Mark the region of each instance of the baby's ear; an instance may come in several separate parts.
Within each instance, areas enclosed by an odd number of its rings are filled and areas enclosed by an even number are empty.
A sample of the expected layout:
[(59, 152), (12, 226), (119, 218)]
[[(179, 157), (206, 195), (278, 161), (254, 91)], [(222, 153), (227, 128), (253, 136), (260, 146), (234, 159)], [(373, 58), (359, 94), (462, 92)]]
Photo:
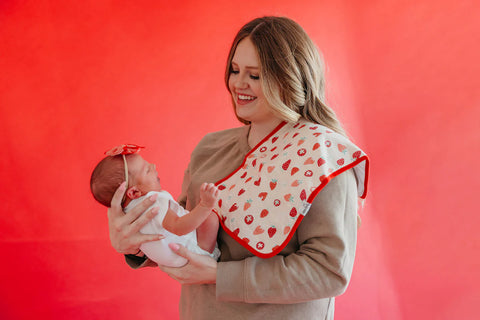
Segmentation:
[(132, 200), (138, 198), (142, 195), (141, 191), (136, 187), (138, 186), (131, 186), (126, 192), (128, 198)]

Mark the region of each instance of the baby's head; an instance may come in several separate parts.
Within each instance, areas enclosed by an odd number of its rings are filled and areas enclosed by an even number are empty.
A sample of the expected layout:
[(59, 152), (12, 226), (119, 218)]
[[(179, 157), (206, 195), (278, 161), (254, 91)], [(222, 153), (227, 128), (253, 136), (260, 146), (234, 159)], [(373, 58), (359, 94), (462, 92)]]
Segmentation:
[(128, 183), (124, 205), (126, 205), (132, 200), (144, 195), (150, 191), (161, 191), (161, 185), (155, 165), (147, 162), (139, 154), (132, 154), (107, 156), (98, 163), (93, 172), (91, 177), (90, 184), (91, 191), (95, 199), (103, 205), (109, 207), (114, 194), (120, 184), (126, 180), (125, 173), (125, 161), (127, 162), (128, 176)]

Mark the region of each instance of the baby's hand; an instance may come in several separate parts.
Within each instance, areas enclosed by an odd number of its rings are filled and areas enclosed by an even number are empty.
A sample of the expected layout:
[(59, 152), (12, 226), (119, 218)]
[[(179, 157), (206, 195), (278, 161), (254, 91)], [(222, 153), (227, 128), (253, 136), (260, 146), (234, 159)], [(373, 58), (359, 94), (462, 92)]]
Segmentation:
[(218, 188), (212, 183), (203, 183), (200, 189), (200, 205), (205, 206), (203, 207), (211, 208), (214, 206), (215, 202), (218, 198), (219, 192)]

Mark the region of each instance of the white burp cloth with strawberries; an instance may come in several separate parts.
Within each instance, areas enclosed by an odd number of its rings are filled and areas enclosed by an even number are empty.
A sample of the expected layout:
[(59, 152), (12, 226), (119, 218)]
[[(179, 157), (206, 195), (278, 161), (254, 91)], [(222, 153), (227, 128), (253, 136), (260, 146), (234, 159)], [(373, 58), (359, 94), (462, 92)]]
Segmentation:
[(367, 155), (345, 137), (323, 126), (302, 119), (294, 124), (283, 122), (247, 154), (241, 166), (216, 184), (220, 190), (220, 196), (213, 210), (218, 216), (223, 229), (238, 242), (257, 256), (267, 258), (274, 256), (284, 248), (309, 210), (313, 200), (331, 179), (349, 169), (353, 168), (357, 180), (358, 196), (365, 199), (367, 186), (369, 161)]

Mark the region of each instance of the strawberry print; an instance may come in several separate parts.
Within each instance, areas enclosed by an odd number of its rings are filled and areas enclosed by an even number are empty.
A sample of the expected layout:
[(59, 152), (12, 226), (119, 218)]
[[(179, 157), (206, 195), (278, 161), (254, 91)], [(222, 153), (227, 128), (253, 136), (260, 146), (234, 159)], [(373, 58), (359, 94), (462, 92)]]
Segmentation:
[(266, 198), (268, 194), (267, 192), (262, 192), (260, 193), (259, 193), (258, 197), (262, 199), (263, 202)]
[(310, 130), (315, 130), (319, 127), (317, 126), (312, 126), (314, 127), (309, 127)]
[(243, 240), (242, 241), (248, 244), (250, 241), (250, 239), (246, 237), (245, 237), (241, 239)]
[(247, 183), (251, 180), (252, 180), (252, 177), (250, 177), (244, 182)]
[(291, 171), (291, 176), (292, 176), (299, 171), (299, 168), (297, 167), (293, 167)]
[(277, 230), (274, 226), (273, 226), (269, 228), (267, 232), (268, 232), (269, 237), (272, 238), (275, 234)]
[(341, 159), (337, 160), (337, 164), (341, 166), (343, 165), (345, 161), (344, 160), (342, 157)]
[(297, 211), (295, 207), (293, 207), (290, 212), (289, 215), (292, 217), (296, 217), (297, 213)]
[(282, 149), (285, 150), (293, 145), (291, 144), (293, 143), (289, 143)]
[(307, 170), (304, 175), (307, 177), (311, 177), (313, 174), (312, 170)]
[(317, 137), (321, 135), (321, 133), (319, 132), (317, 132), (312, 135), (316, 137)]
[(238, 229), (237, 227), (233, 232), (233, 236), (234, 234), (237, 238), (240, 231), (239, 227)]
[(299, 146), (301, 145), (305, 142), (306, 138), (302, 138), (298, 141), (297, 146)]
[(261, 147), (259, 151), (261, 152), (265, 152), (267, 149), (266, 145), (265, 147), (264, 145), (262, 148)]
[(312, 157), (310, 157), (304, 162), (304, 166), (305, 165), (313, 164), (314, 163), (314, 159), (313, 161)]
[(284, 232), (284, 235), (290, 234), (289, 233), (291, 229), (291, 227), (290, 226), (286, 226), (284, 229), (283, 234)]
[(299, 133), (298, 132), (296, 133), (292, 136), (292, 139), (296, 137), (296, 135), (297, 137)]
[(361, 155), (361, 151), (357, 151), (353, 153), (352, 158), (354, 159), (358, 159)]
[(235, 203), (230, 207), (229, 212), (231, 212), (235, 211), (239, 208), (238, 207), (237, 203)]
[(327, 140), (326, 142), (325, 140), (325, 145), (326, 147), (330, 147), (331, 145), (331, 141)]
[(298, 180), (294, 180), (291, 185), (293, 187), (295, 187), (299, 185), (300, 183), (300, 181)]
[(243, 178), (242, 179), (246, 177), (247, 173), (248, 172), (244, 172), (244, 174), (239, 178)]
[(346, 146), (342, 144), (338, 144), (337, 146), (339, 151), (343, 153), (346, 148)]
[(287, 170), (291, 162), (290, 158), (289, 160), (288, 160), (282, 165), (282, 169), (285, 170)]
[(265, 246), (263, 242), (259, 241), (261, 242), (259, 242), (256, 244), (256, 248), (259, 250), (262, 250), (264, 247)]
[(272, 151), (272, 152), (276, 150), (277, 148), (277, 146), (273, 147), (270, 151)]
[(260, 217), (263, 218), (267, 216), (269, 212), (267, 209), (263, 209), (260, 214)]
[(222, 199), (219, 199), (218, 201), (218, 205), (221, 209), (222, 205)]
[(237, 185), (234, 184), (230, 186), (229, 189), (230, 190), (231, 190)]
[(278, 157), (279, 155), (280, 154), (276, 154), (272, 156), (271, 159), (272, 160)]
[(317, 161), (318, 166), (320, 167), (327, 162), (322, 158), (319, 158)]
[(277, 141), (278, 137), (277, 135), (276, 137), (272, 138), (272, 143), (275, 143)]
[(264, 163), (261, 163), (259, 167), (259, 171), (260, 173), (264, 165)]
[(276, 207), (280, 206), (281, 202), (279, 199), (275, 199), (273, 203), (275, 207), (276, 205)]
[(307, 200), (306, 199), (306, 193), (305, 189), (303, 189), (300, 194), (300, 199), (303, 201)]
[(263, 233), (265, 230), (260, 227), (262, 226), (257, 226), (253, 233), (254, 235), (258, 235)]
[(255, 158), (252, 162), (252, 166), (255, 167), (256, 165), (257, 158), (256, 160)]
[(258, 180), (254, 181), (254, 185), (259, 186), (260, 186), (261, 180), (261, 176)]
[(219, 190), (223, 190), (227, 187), (226, 186), (222, 184), (223, 185), (219, 185), (218, 188)]
[(293, 199), (292, 195), (290, 194), (286, 194), (285, 196), (284, 194), (284, 199), (288, 202), (292, 201)]
[(268, 173), (271, 173), (275, 168), (275, 166), (268, 166), (267, 169)]
[(270, 187), (272, 191), (273, 190), (276, 188), (277, 184), (277, 180), (273, 179), (272, 180), (270, 183)]
[(317, 141), (317, 143), (315, 143), (312, 150), (316, 150), (317, 149), (321, 146), (320, 145)]

